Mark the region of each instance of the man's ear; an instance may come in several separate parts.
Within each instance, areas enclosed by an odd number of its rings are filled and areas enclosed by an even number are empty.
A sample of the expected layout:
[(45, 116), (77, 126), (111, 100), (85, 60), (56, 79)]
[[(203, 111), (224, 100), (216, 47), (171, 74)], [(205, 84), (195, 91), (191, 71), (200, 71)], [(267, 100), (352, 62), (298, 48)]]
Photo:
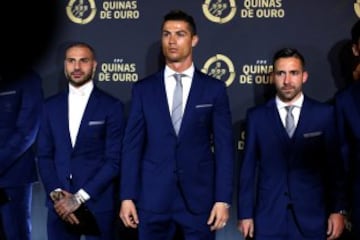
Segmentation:
[(195, 47), (197, 44), (199, 40), (199, 39), (198, 35), (194, 35), (192, 38), (192, 47)]
[(352, 47), (352, 51), (354, 56), (359, 56), (359, 51), (360, 53), (358, 46), (359, 45), (353, 44)]
[(303, 78), (302, 82), (305, 83), (307, 81), (308, 77), (308, 73), (309, 72), (305, 71), (303, 73)]

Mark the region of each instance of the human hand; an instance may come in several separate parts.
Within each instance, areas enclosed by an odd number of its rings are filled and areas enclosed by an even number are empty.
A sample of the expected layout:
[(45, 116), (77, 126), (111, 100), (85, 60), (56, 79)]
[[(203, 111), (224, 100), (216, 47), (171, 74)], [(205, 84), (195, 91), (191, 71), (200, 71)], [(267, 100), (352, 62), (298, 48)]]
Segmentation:
[(208, 220), (207, 224), (210, 225), (210, 230), (213, 231), (221, 229), (225, 227), (227, 222), (229, 218), (229, 205), (223, 202), (216, 202), (213, 207), (209, 217)]
[(328, 220), (327, 239), (328, 240), (333, 240), (339, 238), (343, 231), (345, 226), (345, 216), (339, 213), (334, 213), (329, 216)]
[(254, 224), (253, 219), (249, 219), (251, 218), (247, 219), (243, 219), (238, 221), (238, 230), (240, 231), (244, 238), (249, 238), (247, 237), (253, 238), (254, 236)]
[(73, 213), (75, 210), (79, 208), (81, 204), (77, 199), (75, 195), (63, 190), (59, 191), (56, 191), (59, 193), (55, 194), (50, 194), (53, 196), (51, 196), (54, 201), (54, 208), (57, 213), (63, 220), (67, 221), (72, 224), (79, 223), (79, 221)]
[(136, 208), (134, 202), (131, 200), (123, 200), (121, 204), (120, 213), (119, 211), (119, 216), (123, 223), (124, 223), (125, 227), (137, 228), (139, 221)]

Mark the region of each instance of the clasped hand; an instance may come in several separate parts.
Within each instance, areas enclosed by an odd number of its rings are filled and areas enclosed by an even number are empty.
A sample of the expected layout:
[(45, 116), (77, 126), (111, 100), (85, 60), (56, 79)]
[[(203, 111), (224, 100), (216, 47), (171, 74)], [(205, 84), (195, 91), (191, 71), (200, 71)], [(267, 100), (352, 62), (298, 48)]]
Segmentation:
[(77, 200), (75, 196), (75, 195), (63, 190), (60, 191), (61, 197), (58, 197), (55, 201), (53, 198), (54, 204), (54, 208), (58, 215), (64, 220), (70, 223), (71, 224), (79, 224), (79, 220), (78, 219), (73, 212), (79, 208), (81, 204)]

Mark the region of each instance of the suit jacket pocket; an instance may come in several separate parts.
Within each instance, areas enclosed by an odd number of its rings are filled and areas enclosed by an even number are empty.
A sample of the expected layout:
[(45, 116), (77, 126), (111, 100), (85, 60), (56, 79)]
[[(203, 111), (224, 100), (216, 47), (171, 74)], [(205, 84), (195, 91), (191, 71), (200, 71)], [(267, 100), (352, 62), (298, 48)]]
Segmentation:
[(89, 138), (94, 140), (101, 139), (105, 138), (106, 124), (105, 120), (93, 120), (88, 122), (86, 130), (86, 133)]
[(203, 104), (199, 104), (194, 107), (196, 108), (212, 108), (213, 106), (213, 104), (209, 103), (205, 103)]
[(0, 113), (6, 113), (17, 112), (17, 109), (20, 104), (20, 98), (16, 91), (14, 90), (10, 90), (8, 91), (4, 91), (0, 92)]
[(4, 91), (0, 92), (0, 127), (3, 128), (11, 128), (16, 125), (18, 116), (18, 112), (21, 104), (21, 97), (16, 90), (10, 90), (8, 91)]
[(313, 132), (308, 132), (303, 134), (303, 137), (306, 138), (311, 138), (320, 136), (324, 133), (321, 131), (315, 131)]
[(89, 121), (88, 124), (89, 126), (104, 125), (105, 123), (105, 121), (103, 120), (100, 120), (96, 121)]
[(213, 109), (213, 105), (211, 104), (205, 103), (207, 104), (199, 104), (195, 106), (195, 110), (196, 116), (197, 121), (202, 125), (206, 125), (210, 124), (211, 120), (212, 113)]

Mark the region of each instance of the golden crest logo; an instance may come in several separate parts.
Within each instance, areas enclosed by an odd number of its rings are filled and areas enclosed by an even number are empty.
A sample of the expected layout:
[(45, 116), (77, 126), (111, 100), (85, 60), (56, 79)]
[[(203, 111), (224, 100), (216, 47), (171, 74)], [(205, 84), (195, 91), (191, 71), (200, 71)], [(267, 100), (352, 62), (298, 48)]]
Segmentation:
[(221, 24), (228, 22), (235, 16), (237, 9), (236, 5), (235, 0), (205, 0), (205, 1), (202, 6), (202, 8), (203, 12), (207, 19), (213, 22)]
[(92, 21), (94, 18), (96, 14), (96, 8), (95, 1), (93, 0), (70, 0), (67, 6), (66, 7), (66, 11), (67, 15), (72, 22), (79, 24), (86, 24)]
[(354, 10), (357, 16), (360, 18), (360, 0), (357, 0), (355, 4), (354, 2)]
[(216, 55), (208, 59), (201, 70), (204, 73), (217, 79), (221, 80), (225, 82), (227, 87), (231, 85), (234, 80), (235, 76), (235, 70), (234, 66), (232, 62), (227, 56), (220, 54), (216, 54)]

